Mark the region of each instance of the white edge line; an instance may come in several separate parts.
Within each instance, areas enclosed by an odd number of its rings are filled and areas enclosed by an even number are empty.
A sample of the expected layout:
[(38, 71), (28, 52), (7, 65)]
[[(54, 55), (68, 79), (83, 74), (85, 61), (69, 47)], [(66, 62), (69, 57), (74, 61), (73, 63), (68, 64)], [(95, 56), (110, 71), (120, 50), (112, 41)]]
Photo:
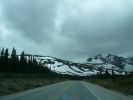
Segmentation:
[(93, 93), (95, 92), (92, 92), (92, 90), (88, 88), (87, 84), (85, 82), (81, 82), (93, 95), (99, 100), (103, 100), (101, 97)]

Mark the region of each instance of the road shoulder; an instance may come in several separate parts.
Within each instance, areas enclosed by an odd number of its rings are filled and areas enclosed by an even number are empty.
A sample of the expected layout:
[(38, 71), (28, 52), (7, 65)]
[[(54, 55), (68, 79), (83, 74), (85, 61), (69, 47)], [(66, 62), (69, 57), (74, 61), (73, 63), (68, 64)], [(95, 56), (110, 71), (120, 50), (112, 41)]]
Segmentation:
[(87, 88), (88, 88), (91, 93), (99, 99), (97, 100), (133, 100), (133, 97), (131, 96), (126, 96), (122, 94), (109, 90), (99, 86), (91, 83), (85, 82), (82, 81), (81, 83)]

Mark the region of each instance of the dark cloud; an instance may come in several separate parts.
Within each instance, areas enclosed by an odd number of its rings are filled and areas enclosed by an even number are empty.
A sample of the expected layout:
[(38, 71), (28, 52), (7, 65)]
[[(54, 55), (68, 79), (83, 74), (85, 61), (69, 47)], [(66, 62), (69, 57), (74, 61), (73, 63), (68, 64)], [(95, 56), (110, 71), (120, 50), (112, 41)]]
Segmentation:
[[(132, 45), (133, 39), (132, 41), (133, 35), (133, 1), (121, 0), (109, 0), (111, 1), (103, 0), (46, 0), (0, 0), (0, 19), (2, 22), (0, 25), (0, 33), (1, 31), (0, 39), (1, 45), (11, 46), (14, 45), (29, 52), (42, 54), (47, 55), (51, 55), (67, 59), (74, 59), (96, 55), (98, 53), (104, 53), (102, 54), (110, 53), (122, 55), (129, 56), (133, 55), (132, 49), (133, 49)], [(27, 45), (24, 45), (23, 41), (25, 41)]]
[(53, 26), (55, 13), (56, 5), (56, 0), (53, 1), (49, 0), (6, 0), (8, 1), (3, 1), (3, 11), (6, 18), (9, 24), (18, 31), (19, 31), (27, 37), (36, 41), (41, 41), (45, 39), (49, 39), (51, 34), (49, 33), (52, 33), (54, 29), (54, 24)]
[[(67, 20), (64, 23), (62, 27), (62, 33), (65, 33), (65, 35), (72, 39), (76, 41), (78, 45), (82, 47), (81, 53), (83, 53), (83, 55), (95, 55), (98, 53), (112, 53), (121, 54), (125, 52), (126, 52), (132, 48), (132, 41), (133, 33), (132, 35), (133, 30), (132, 25), (133, 27), (133, 23), (132, 21), (133, 15), (132, 8), (129, 7), (129, 2), (127, 3), (121, 1), (112, 3), (112, 1), (105, 6), (103, 5), (105, 4), (100, 3), (96, 6), (100, 6), (100, 8), (94, 8), (88, 7), (91, 9), (86, 10), (84, 16), (81, 14), (77, 14), (78, 16), (79, 17), (75, 16), (76, 17), (69, 16)], [(77, 9), (76, 9), (75, 13), (78, 12)]]

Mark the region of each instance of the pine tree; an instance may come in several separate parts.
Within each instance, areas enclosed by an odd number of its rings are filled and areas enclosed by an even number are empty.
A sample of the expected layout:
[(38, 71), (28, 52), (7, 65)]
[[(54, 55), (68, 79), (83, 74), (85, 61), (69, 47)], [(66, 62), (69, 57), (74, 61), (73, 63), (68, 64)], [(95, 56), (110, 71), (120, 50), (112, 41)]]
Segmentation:
[(110, 75), (110, 74), (106, 68), (105, 75), (105, 76), (107, 79)]
[(11, 56), (10, 60), (11, 58), (11, 64), (10, 62), (11, 66), (12, 69), (10, 69), (14, 72), (18, 71), (17, 70), (18, 63), (19, 61), (18, 57), (16, 53), (16, 49), (14, 47), (12, 50)]
[(114, 69), (112, 67), (112, 76), (113, 78), (115, 74), (114, 73)]
[(99, 67), (98, 70), (99, 70), (99, 74), (102, 75), (103, 70), (102, 67)]
[(8, 55), (9, 57), (8, 49), (8, 47), (5, 51), (4, 56), (4, 65), (5, 69), (4, 67), (5, 70), (3, 71), (8, 72), (9, 70), (9, 62)]
[(20, 70), (19, 68), (20, 72), (26, 72), (27, 70), (26, 66), (27, 64), (27, 58), (26, 60), (25, 55), (24, 50), (21, 54), (20, 59)]
[(0, 57), (4, 57), (4, 47), (1, 51)]
[(4, 47), (1, 51), (0, 56), (0, 72), (3, 72), (4, 68), (4, 62), (3, 64), (4, 60)]

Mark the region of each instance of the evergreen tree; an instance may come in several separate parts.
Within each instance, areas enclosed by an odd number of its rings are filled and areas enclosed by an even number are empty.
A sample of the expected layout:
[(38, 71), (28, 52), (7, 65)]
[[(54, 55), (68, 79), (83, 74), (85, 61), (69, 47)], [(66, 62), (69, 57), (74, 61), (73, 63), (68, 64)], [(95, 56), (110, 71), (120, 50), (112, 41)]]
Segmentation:
[(11, 56), (10, 60), (11, 59), (10, 63), (11, 61), (10, 65), (11, 63), (11, 68), (13, 69), (10, 69), (14, 72), (18, 71), (17, 70), (18, 63), (19, 61), (18, 57), (16, 53), (16, 49), (14, 47), (12, 50)]
[(25, 55), (24, 50), (21, 54), (20, 59), (21, 64), (22, 63), (26, 63)]
[(110, 75), (110, 74), (106, 68), (105, 75), (105, 76), (107, 79)]
[(19, 71), (22, 72), (26, 72), (27, 70), (26, 65), (27, 67), (27, 58), (26, 60), (25, 55), (24, 51), (23, 51), (20, 56), (20, 66)]
[(5, 67), (4, 70), (5, 72), (9, 72), (9, 62), (8, 55), (9, 57), (8, 49), (8, 47), (5, 51), (4, 55), (4, 59), (2, 60), (4, 60), (4, 64), (3, 67)]
[(17, 57), (16, 53), (16, 49), (14, 48), (13, 47), (11, 55), (11, 59), (14, 60), (17, 58), (16, 55)]
[(115, 76), (113, 67), (112, 69), (112, 77), (114, 77)]
[(98, 70), (99, 70), (99, 74), (102, 75), (103, 70), (102, 67), (99, 67)]
[(1, 51), (0, 56), (0, 72), (3, 72), (4, 68), (4, 47)]
[(4, 57), (4, 48), (1, 50), (0, 57)]

